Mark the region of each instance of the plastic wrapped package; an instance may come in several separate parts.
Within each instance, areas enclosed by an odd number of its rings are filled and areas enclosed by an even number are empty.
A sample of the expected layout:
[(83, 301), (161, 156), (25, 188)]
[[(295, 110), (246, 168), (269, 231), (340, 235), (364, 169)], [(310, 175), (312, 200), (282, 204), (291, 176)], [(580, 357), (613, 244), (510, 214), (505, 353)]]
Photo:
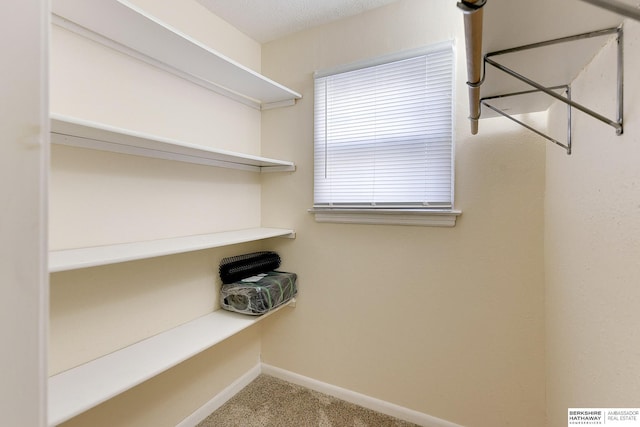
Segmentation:
[(287, 302), (297, 294), (297, 275), (293, 273), (277, 271), (271, 271), (246, 278), (230, 284), (223, 284), (221, 288), (221, 307), (227, 310), (250, 315), (261, 315)]

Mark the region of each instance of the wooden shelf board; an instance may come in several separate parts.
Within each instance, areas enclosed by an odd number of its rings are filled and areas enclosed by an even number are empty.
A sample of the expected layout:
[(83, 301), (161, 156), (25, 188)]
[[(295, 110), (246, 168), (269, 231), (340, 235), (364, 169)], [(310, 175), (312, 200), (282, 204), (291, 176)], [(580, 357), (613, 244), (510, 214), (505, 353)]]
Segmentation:
[(54, 426), (70, 419), (165, 371), (234, 335), (287, 306), (296, 304), (294, 299), (264, 315), (255, 317), (219, 310), (179, 326), (87, 363), (55, 375), (49, 378), (48, 421), (49, 426)]
[(178, 75), (199, 80), (214, 88), (219, 87), (233, 97), (239, 96), (257, 104), (257, 108), (274, 104), (290, 105), (300, 98), (300, 94), (242, 65), (154, 17), (135, 5), (125, 0), (57, 0), (51, 5), (55, 23), (91, 39), (151, 63), (155, 62), (167, 71), (176, 71)]
[(247, 154), (212, 148), (133, 131), (62, 115), (51, 114), (51, 139), (52, 143), (120, 153), (200, 164), (258, 172), (265, 171), (295, 171), (295, 166), (293, 162), (268, 158)]
[(212, 248), (276, 237), (291, 237), (295, 235), (293, 230), (273, 228), (253, 228), (247, 229), (207, 234), (111, 245), (49, 251), (49, 272), (57, 272), (137, 260)]

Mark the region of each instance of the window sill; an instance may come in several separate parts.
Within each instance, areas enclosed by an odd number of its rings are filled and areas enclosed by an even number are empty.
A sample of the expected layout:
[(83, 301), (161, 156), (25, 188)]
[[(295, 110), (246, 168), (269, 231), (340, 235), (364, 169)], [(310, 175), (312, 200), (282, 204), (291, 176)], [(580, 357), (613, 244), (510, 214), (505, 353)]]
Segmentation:
[(455, 227), (457, 217), (463, 212), (456, 210), (425, 210), (393, 209), (355, 209), (333, 208), (313, 208), (308, 211), (314, 214), (317, 222), (355, 224), (409, 225), (416, 226)]

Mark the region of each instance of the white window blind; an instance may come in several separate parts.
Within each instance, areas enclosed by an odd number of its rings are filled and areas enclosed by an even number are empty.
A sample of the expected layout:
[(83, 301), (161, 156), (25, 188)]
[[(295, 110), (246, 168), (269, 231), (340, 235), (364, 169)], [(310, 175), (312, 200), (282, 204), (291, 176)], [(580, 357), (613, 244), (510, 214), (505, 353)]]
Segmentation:
[(441, 209), (452, 208), (453, 200), (452, 102), (453, 97), (453, 47), (449, 44), (418, 55), (360, 69), (315, 77), (314, 180), (314, 208), (366, 208)]

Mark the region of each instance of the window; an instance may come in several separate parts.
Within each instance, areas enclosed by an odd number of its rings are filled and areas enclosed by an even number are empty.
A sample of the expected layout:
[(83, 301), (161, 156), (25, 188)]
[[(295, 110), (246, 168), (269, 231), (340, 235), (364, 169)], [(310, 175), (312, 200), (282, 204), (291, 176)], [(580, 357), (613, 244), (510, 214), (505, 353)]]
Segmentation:
[(454, 225), (457, 212), (453, 212), (453, 69), (454, 57), (451, 43), (378, 60), (375, 64), (315, 74), (314, 185), (314, 211), (317, 221), (417, 224), (428, 225)]

